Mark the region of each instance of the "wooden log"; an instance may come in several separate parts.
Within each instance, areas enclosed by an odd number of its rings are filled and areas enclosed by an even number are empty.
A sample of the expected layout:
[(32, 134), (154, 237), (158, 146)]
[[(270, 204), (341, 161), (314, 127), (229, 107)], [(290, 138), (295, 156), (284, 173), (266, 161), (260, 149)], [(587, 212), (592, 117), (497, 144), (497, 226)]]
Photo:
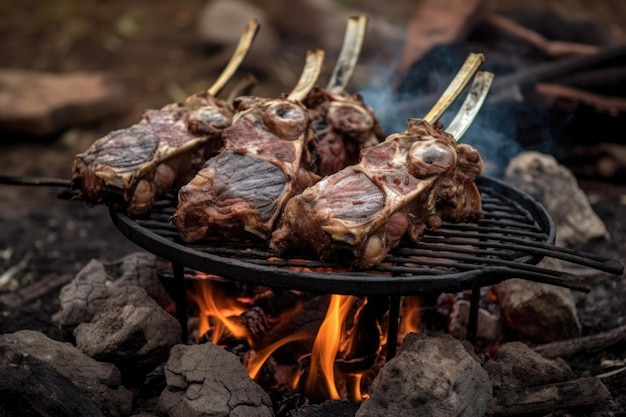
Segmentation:
[(512, 390), (496, 390), (488, 408), (487, 415), (492, 417), (537, 414), (565, 410), (578, 409), (582, 407), (589, 407), (605, 401), (611, 397), (610, 393), (599, 379), (594, 377), (588, 377), (565, 382), (524, 388)]
[(600, 48), (597, 53), (575, 55), (552, 61), (539, 64), (510, 74), (497, 77), (492, 85), (489, 102), (500, 102), (515, 101), (520, 91), (524, 93), (533, 88), (538, 82), (551, 82), (576, 73), (610, 65), (615, 62), (620, 62), (626, 55), (626, 45), (618, 44)]
[[(534, 90), (535, 85), (540, 82), (552, 82), (577, 73), (611, 65), (615, 62), (621, 62), (626, 56), (626, 45), (619, 44), (601, 48), (597, 53), (575, 55), (552, 61), (541, 63), (527, 68), (521, 69), (514, 73), (497, 76), (492, 85), (490, 94), (487, 100), (490, 103), (517, 102), (520, 96)], [(431, 107), (439, 97), (439, 93), (432, 93), (415, 98), (411, 98), (394, 104), (394, 111), (401, 112), (410, 109)]]
[(583, 54), (590, 54), (598, 52), (598, 47), (593, 45), (579, 43), (551, 40), (536, 32), (523, 26), (507, 17), (495, 14), (491, 14), (484, 19), (484, 22), (494, 27), (499, 30), (524, 41), (530, 44), (548, 56), (554, 58), (559, 58), (567, 56)]
[(546, 358), (553, 358), (569, 356), (579, 353), (587, 353), (600, 351), (618, 343), (626, 341), (626, 324), (612, 330), (590, 336), (582, 337), (561, 341), (536, 346), (534, 350), (542, 356)]
[(604, 113), (608, 113), (615, 116), (620, 113), (626, 113), (626, 98), (607, 96), (572, 87), (550, 83), (538, 83), (535, 88), (535, 93), (549, 106), (567, 107), (567, 110), (572, 111), (581, 104), (588, 105), (598, 112)]

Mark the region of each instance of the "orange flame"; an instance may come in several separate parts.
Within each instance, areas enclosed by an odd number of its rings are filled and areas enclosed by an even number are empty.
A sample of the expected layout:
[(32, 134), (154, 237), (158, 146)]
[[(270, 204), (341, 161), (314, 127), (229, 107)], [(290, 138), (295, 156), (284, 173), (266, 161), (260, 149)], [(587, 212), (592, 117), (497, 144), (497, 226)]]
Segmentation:
[(405, 296), (402, 300), (400, 315), (400, 319), (398, 331), (398, 340), (400, 344), (406, 335), (407, 334), (413, 332), (419, 332), (419, 328), (421, 308), (420, 298), (416, 296)]
[(338, 392), (335, 381), (334, 362), (337, 354), (341, 339), (341, 335), (345, 333), (345, 319), (351, 307), (356, 300), (356, 297), (340, 295), (332, 295), (325, 318), (320, 327), (314, 342), (313, 349), (311, 356), (311, 364), (306, 386), (307, 392), (314, 392), (318, 386), (318, 379), (321, 375), (323, 379), (323, 383), (330, 399), (339, 399), (341, 398)]
[(257, 352), (255, 356), (245, 365), (249, 375), (253, 380), (257, 376), (262, 366), (274, 351), (286, 344), (294, 341), (303, 340), (310, 338), (310, 335), (303, 333), (295, 333), (293, 334), (281, 339), (267, 347)]
[[(337, 400), (349, 395), (354, 401), (361, 401), (369, 395), (361, 392), (362, 372), (345, 374), (335, 368), (335, 361), (339, 353), (345, 354), (351, 351), (351, 344), (358, 342), (351, 330), (347, 329), (348, 324), (354, 321), (350, 315), (359, 316), (355, 304), (362, 301), (361, 309), (368, 301), (353, 296), (331, 295), (325, 317), (314, 340), (309, 369), (304, 388), (309, 398), (328, 399)], [(289, 343), (313, 338), (311, 334), (296, 332), (256, 351), (253, 338), (245, 327), (238, 323), (237, 318), (250, 306), (239, 299), (227, 295), (224, 287), (212, 275), (204, 275), (194, 282), (194, 289), (188, 293), (189, 298), (194, 301), (199, 310), (199, 335), (203, 335), (212, 329), (211, 341), (216, 344), (223, 343), (224, 336), (247, 340), (252, 352), (247, 359), (245, 365), (251, 378), (256, 378), (265, 362), (279, 349)], [(400, 344), (407, 332), (419, 332), (420, 299), (414, 295), (402, 298), (398, 336)], [(380, 339), (379, 353), (387, 342), (387, 333), (377, 324)], [(296, 372), (288, 377), (294, 388), (300, 385), (300, 372)], [(282, 311), (281, 316), (291, 314), (296, 310)], [(302, 271), (311, 271), (305, 266)]]
[(195, 281), (195, 291), (189, 293), (189, 297), (195, 302), (199, 310), (199, 324), (198, 331), (201, 336), (211, 329), (211, 317), (215, 323), (211, 339), (212, 343), (218, 344), (221, 338), (228, 332), (236, 338), (249, 340), (247, 329), (231, 320), (231, 317), (237, 317), (245, 310), (244, 306), (237, 302), (235, 298), (225, 296), (222, 289), (216, 285), (210, 275), (203, 279), (199, 279)]

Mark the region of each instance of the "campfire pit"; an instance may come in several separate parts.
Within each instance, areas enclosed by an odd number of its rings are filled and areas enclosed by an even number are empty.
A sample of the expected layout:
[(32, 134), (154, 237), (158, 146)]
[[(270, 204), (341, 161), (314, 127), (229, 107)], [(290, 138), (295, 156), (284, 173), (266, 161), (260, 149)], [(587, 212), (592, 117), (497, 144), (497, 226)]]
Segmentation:
[[(392, 300), (392, 310), (404, 294), (426, 294), (464, 289), (472, 290), (473, 331), (469, 331), (469, 340), (473, 339), (475, 335), (478, 288), (515, 276), (542, 282), (553, 282), (567, 287), (585, 290), (581, 280), (569, 275), (533, 266), (544, 256), (566, 259), (595, 268), (602, 259), (563, 250), (554, 246), (553, 225), (549, 217), (545, 226), (541, 206), (538, 212), (513, 198), (504, 200), (522, 207), (499, 206), (503, 200), (498, 193), (508, 194), (510, 190), (500, 190), (489, 178), (480, 179), (479, 185), (483, 196), (488, 204), (489, 217), (477, 225), (445, 225), (441, 231), (427, 233), (426, 240), (417, 245), (402, 246), (390, 255), (389, 262), (370, 271), (358, 272), (342, 270), (336, 265), (319, 262), (301, 254), (297, 259), (276, 259), (258, 242), (228, 242), (212, 241), (199, 246), (189, 247), (180, 243), (175, 230), (167, 223), (172, 205), (172, 200), (161, 202), (156, 213), (145, 218), (133, 220), (112, 212), (113, 221), (119, 229), (145, 229), (168, 243), (157, 250), (152, 242), (141, 246), (173, 261), (173, 272), (169, 280), (177, 296), (179, 318), (183, 322), (188, 308), (184, 293), (184, 281), (189, 269), (209, 271), (240, 282), (283, 288), (300, 288), (306, 291), (367, 295), (380, 294), (379, 299)], [(154, 240), (152, 235), (143, 235), (141, 230), (130, 241), (141, 242)], [(603, 270), (618, 273), (619, 265), (607, 263)], [(492, 238), (492, 231), (499, 235), (497, 239)], [(321, 268), (335, 268), (322, 273)], [(525, 225), (528, 216), (532, 225)], [(304, 267), (312, 271), (302, 271)]]

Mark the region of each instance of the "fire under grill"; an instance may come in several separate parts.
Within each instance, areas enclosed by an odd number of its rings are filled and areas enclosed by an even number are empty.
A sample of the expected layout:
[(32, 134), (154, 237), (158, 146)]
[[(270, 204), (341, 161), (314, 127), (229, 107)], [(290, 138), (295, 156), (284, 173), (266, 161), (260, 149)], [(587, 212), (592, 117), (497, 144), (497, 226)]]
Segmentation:
[(111, 209), (110, 213), (115, 226), (134, 243), (172, 263), (173, 293), (182, 327), (186, 330), (187, 308), (185, 292), (185, 268), (219, 276), (239, 282), (279, 289), (287, 289), (318, 293), (366, 296), (390, 296), (388, 359), (394, 356), (396, 347), (391, 336), (397, 333), (400, 295), (434, 294), (472, 290), (468, 339), (473, 342), (476, 332), (480, 287), (491, 285), (510, 278), (520, 278), (585, 291), (589, 290), (583, 278), (564, 272), (535, 266), (544, 257), (550, 257), (614, 274), (623, 274), (623, 267), (619, 262), (590, 254), (555, 246), (555, 225), (546, 210), (531, 197), (497, 180), (483, 176), (476, 179), (483, 201), (484, 217), (478, 223), (444, 224), (437, 230), (427, 230), (419, 243), (405, 241), (390, 253), (382, 264), (366, 271), (353, 271), (335, 263), (321, 262), (309, 253), (292, 254), (288, 257), (276, 257), (267, 247), (266, 242), (216, 239), (190, 245), (183, 243), (169, 219), (176, 209), (177, 197), (171, 194), (157, 202), (149, 215), (139, 218), (131, 218), (119, 211)]

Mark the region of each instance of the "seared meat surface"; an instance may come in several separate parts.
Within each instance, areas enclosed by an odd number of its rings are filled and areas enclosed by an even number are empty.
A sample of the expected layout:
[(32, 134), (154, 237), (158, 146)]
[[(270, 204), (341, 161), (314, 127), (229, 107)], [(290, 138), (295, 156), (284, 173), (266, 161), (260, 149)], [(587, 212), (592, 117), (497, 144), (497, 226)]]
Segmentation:
[(287, 203), (279, 226), (272, 235), (271, 248), (279, 254), (295, 249), (314, 250), (321, 260), (342, 260), (348, 258), (356, 268), (369, 268), (381, 262), (391, 248), (396, 247), (404, 234), (417, 241), (426, 227), (436, 228), (445, 220), (459, 222), (479, 218), (482, 214), (480, 197), (473, 180), (482, 169), (482, 161), (477, 151), (467, 145), (459, 144), (438, 125), (434, 126), (420, 119), (411, 119), (406, 132), (389, 136), (384, 143), (362, 150), (360, 162), (325, 178), (292, 199)]
[(224, 151), (207, 162), (190, 183), (180, 189), (178, 208), (172, 219), (184, 241), (196, 241), (208, 236), (219, 234), (231, 237), (240, 237), (250, 233), (265, 239), (269, 236), (286, 201), (294, 195), (315, 182), (318, 178), (305, 172), (311, 168), (312, 161), (308, 149), (313, 138), (307, 111), (302, 105), (285, 99), (270, 99), (264, 100), (243, 98), (236, 101), (238, 111), (231, 126), (223, 131)]
[(93, 204), (104, 203), (125, 207), (130, 215), (146, 214), (151, 208), (155, 198), (174, 186), (186, 183), (202, 165), (206, 159), (216, 153), (222, 146), (221, 131), (230, 124), (233, 113), (232, 107), (204, 92), (189, 98), (185, 104), (171, 104), (159, 110), (146, 110), (140, 122), (128, 128), (114, 131), (95, 141), (89, 149), (75, 156), (70, 186), (79, 192), (77, 198)]

